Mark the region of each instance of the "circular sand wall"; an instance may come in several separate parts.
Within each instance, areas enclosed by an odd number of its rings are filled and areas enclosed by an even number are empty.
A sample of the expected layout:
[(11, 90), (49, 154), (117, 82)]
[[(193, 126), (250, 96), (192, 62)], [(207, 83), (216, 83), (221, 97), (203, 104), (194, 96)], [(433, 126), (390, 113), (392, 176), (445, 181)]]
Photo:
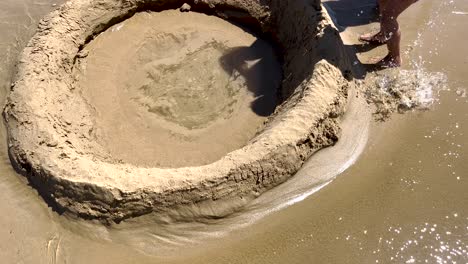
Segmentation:
[[(89, 63), (89, 49), (115, 25), (143, 11), (159, 11), (179, 7), (185, 2), (172, 0), (71, 0), (40, 22), (38, 33), (31, 40), (21, 56), (16, 77), (5, 107), (4, 116), (9, 134), (10, 157), (15, 168), (26, 176), (46, 200), (58, 210), (89, 219), (120, 221), (124, 219), (154, 212), (161, 212), (174, 207), (228, 199), (239, 199), (241, 204), (290, 178), (314, 152), (337, 141), (339, 130), (339, 119), (343, 112), (349, 83), (344, 77), (349, 74), (349, 64), (340, 38), (319, 1), (296, 0), (292, 1), (274, 0), (257, 1), (235, 0), (199, 0), (191, 2), (192, 10), (220, 17), (241, 24), (261, 34), (278, 48), (283, 75), (278, 96), (281, 103), (255, 136), (247, 135), (243, 142), (231, 149), (224, 150), (227, 154), (212, 159), (205, 166), (203, 161), (196, 161), (194, 166), (169, 168), (116, 159), (99, 137), (102, 128), (113, 129), (101, 123), (96, 111), (104, 111), (89, 99), (96, 90), (86, 86), (88, 75), (80, 73), (84, 62)], [(181, 129), (201, 129), (216, 122), (217, 117), (201, 120), (196, 116), (184, 119), (176, 118), (186, 110), (169, 103), (165, 110), (154, 109), (159, 123), (167, 122)], [(134, 103), (151, 111), (151, 104), (136, 96)], [(116, 94), (103, 91), (96, 100), (107, 100)], [(151, 91), (144, 96), (157, 100), (162, 98)], [(138, 78), (137, 66), (131, 76), (119, 76), (119, 78)], [(206, 63), (212, 63), (211, 53), (205, 53)], [(271, 82), (272, 76), (267, 76), (265, 82)], [(134, 80), (128, 79), (128, 83), (135, 84)], [(231, 98), (218, 94), (219, 98)], [(220, 106), (214, 103), (212, 110)]]

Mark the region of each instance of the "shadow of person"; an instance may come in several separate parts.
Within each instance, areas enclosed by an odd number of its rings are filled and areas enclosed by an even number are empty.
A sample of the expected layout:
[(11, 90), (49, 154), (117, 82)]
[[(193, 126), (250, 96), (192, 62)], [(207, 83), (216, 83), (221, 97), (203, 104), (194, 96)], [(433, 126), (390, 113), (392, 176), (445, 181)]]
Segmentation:
[[(348, 27), (353, 27), (365, 25), (379, 21), (379, 9), (377, 0), (325, 0), (323, 4), (331, 16), (334, 24), (341, 32), (345, 31)], [(384, 64), (379, 63), (380, 59), (374, 58), (375, 62), (361, 63), (357, 56), (358, 53), (365, 53), (385, 44), (381, 43), (374, 43), (363, 42), (355, 44), (344, 44), (356, 66), (358, 63), (360, 67), (354, 67), (355, 75), (354, 77), (360, 79), (364, 79), (367, 73), (383, 70), (387, 68)], [(357, 35), (355, 39), (359, 39)]]
[[(375, 61), (366, 63), (361, 62), (360, 64), (364, 71), (367, 73), (383, 70), (388, 68), (388, 64), (387, 66), (382, 60), (382, 58), (376, 58), (371, 58)], [(346, 45), (347, 48), (355, 52), (356, 53), (362, 53), (367, 52), (385, 44), (381, 43), (362, 43), (360, 44)], [(356, 55), (354, 60), (358, 60)]]
[(323, 2), (323, 4), (331, 16), (334, 23), (336, 25), (340, 32), (344, 31), (347, 27), (351, 27), (365, 25), (369, 24), (373, 22), (377, 22), (379, 18), (379, 13), (378, 9), (377, 0), (329, 0)]
[(228, 49), (225, 53), (219, 60), (220, 64), (225, 71), (232, 76), (241, 75), (245, 80), (247, 88), (254, 95), (255, 99), (251, 104), (251, 108), (257, 115), (265, 117), (271, 115), (274, 111), (278, 103), (278, 94), (282, 78), (282, 73), (281, 66), (273, 49), (267, 41), (257, 39), (250, 47), (236, 47)]
[[(282, 82), (282, 76), (281, 66), (271, 46), (265, 41), (258, 39), (250, 47), (237, 47), (229, 49), (220, 59), (220, 64), (225, 71), (231, 75), (239, 74), (245, 79), (247, 87), (254, 95), (256, 99), (252, 102), (251, 107), (254, 112), (260, 116), (268, 116), (273, 113), (277, 105), (281, 100), (281, 95), (279, 90)], [(335, 26), (343, 32), (346, 28), (369, 24), (378, 21), (379, 18), (377, 0), (327, 0), (322, 3), (330, 14)], [(370, 64), (361, 64), (356, 54), (369, 51), (379, 46), (371, 43), (361, 43), (359, 44), (345, 44), (346, 54), (340, 54), (343, 56), (349, 56), (350, 61), (354, 65), (352, 74), (355, 79), (364, 79), (367, 73), (381, 69), (380, 65)], [(330, 63), (343, 70), (343, 65), (337, 62), (335, 53), (328, 54), (329, 49), (323, 49), (317, 58), (324, 58)], [(294, 75), (294, 82), (288, 86), (295, 87), (305, 79), (300, 72)], [(334, 30), (330, 28), (326, 28), (323, 35), (324, 38), (334, 36)], [(322, 40), (325, 44), (328, 41)], [(331, 39), (329, 43), (334, 43)], [(283, 99), (288, 97), (283, 95)]]
[(384, 43), (361, 43), (357, 44), (347, 45), (349, 47), (356, 51), (356, 52), (361, 53), (370, 51), (380, 46), (385, 45)]

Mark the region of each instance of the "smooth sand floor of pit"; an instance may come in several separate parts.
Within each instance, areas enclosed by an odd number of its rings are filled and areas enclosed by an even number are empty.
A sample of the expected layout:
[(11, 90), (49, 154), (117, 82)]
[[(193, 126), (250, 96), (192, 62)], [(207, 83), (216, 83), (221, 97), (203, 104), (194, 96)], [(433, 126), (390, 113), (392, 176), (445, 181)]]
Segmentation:
[(228, 153), (245, 145), (262, 127), (265, 120), (275, 109), (277, 102), (277, 95), (281, 80), (281, 68), (269, 43), (222, 19), (194, 12), (184, 13), (175, 10), (139, 13), (124, 22), (115, 25), (92, 40), (82, 52), (82, 58), (75, 68), (76, 85), (95, 113), (96, 135), (97, 142), (105, 148), (114, 160), (141, 166), (154, 166), (163, 168), (204, 165), (214, 162)]

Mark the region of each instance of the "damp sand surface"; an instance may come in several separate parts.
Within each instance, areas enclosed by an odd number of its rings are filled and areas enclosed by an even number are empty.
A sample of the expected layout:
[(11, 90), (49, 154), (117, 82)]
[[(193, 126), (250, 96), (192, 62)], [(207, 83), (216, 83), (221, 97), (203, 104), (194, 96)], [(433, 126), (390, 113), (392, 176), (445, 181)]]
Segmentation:
[(95, 134), (96, 139), (109, 153), (113, 160), (137, 165), (163, 168), (204, 165), (215, 162), (228, 153), (242, 147), (261, 130), (263, 123), (276, 107), (278, 90), (281, 80), (281, 68), (270, 45), (241, 28), (217, 17), (192, 12), (184, 13), (177, 10), (160, 12), (142, 12), (112, 27), (92, 40), (81, 53), (83, 58), (75, 68), (77, 82), (76, 87), (93, 108), (97, 130)]
[[(150, 227), (128, 231), (132, 236), (119, 236), (119, 230), (109, 229), (90, 223), (83, 223), (62, 217), (51, 211), (33, 189), (26, 184), (11, 168), (6, 150), (5, 139), (1, 141), (0, 186), (0, 259), (6, 263), (130, 263), (375, 263), (426, 263), (467, 263), (468, 211), (467, 180), (468, 104), (466, 95), (468, 80), (466, 74), (468, 40), (460, 36), (468, 22), (462, 13), (468, 11), (468, 6), (465, 0), (445, 1), (419, 1), (402, 16), (403, 45), (408, 52), (405, 56), (405, 70), (416, 70), (410, 62), (423, 62), (423, 69), (428, 72), (443, 72), (448, 77), (448, 89), (438, 92), (436, 103), (427, 111), (393, 117), (384, 124), (374, 124), (367, 148), (356, 164), (320, 191), (299, 203), (271, 214), (261, 220), (222, 237), (216, 237), (195, 250), (177, 249), (176, 236), (184, 238), (184, 232), (168, 234)], [(4, 63), (0, 66), (1, 95), (3, 99), (8, 89), (17, 55), (33, 32), (38, 19), (54, 8), (55, 1), (8, 0), (0, 2), (0, 57)], [(360, 24), (361, 11), (375, 4), (371, 1), (341, 0), (333, 8), (346, 11), (346, 22), (353, 22), (341, 32), (351, 39), (375, 26)], [(169, 256), (151, 256), (148, 252), (157, 247), (161, 239), (175, 246), (176, 250), (169, 251)], [(386, 53), (383, 48), (357, 55), (365, 59)], [(200, 230), (200, 235), (209, 234), (209, 227)], [(2, 128), (1, 132), (3, 139), (6, 131)]]

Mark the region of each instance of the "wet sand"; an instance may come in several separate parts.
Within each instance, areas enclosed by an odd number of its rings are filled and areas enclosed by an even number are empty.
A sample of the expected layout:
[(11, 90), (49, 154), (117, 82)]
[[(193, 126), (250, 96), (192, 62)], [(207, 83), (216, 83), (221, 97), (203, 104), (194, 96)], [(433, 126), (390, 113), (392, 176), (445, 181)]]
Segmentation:
[[(201, 253), (194, 258), (203, 258), (198, 263), (434, 263), (466, 263), (468, 259), (468, 207), (467, 178), (468, 102), (462, 92), (468, 88), (468, 80), (464, 74), (468, 59), (467, 38), (458, 36), (460, 31), (468, 24), (466, 15), (457, 15), (452, 12), (468, 10), (466, 1), (443, 2), (435, 1), (420, 1), (400, 17), (403, 35), (403, 48), (410, 50), (404, 57), (406, 63), (402, 69), (416, 70), (412, 63), (420, 63), (419, 55), (427, 72), (444, 72), (448, 78), (448, 90), (437, 92), (435, 105), (428, 111), (418, 112), (395, 116), (386, 122), (373, 124), (370, 141), (364, 153), (355, 165), (322, 190), (306, 200), (268, 217), (240, 233), (228, 243), (216, 248), (217, 254)], [(376, 25), (356, 25), (342, 32), (347, 36), (356, 37), (370, 29), (375, 29)], [(385, 55), (384, 47), (360, 55), (363, 60)], [(364, 6), (372, 1), (342, 1)], [(358, 21), (361, 7), (350, 13)], [(353, 6), (343, 5), (343, 11)]]
[[(468, 12), (468, 5), (462, 0), (450, 4), (437, 1), (421, 1), (401, 17), (404, 36), (404, 46), (412, 49), (405, 57), (406, 62), (418, 62), (421, 55), (425, 71), (444, 72), (449, 79), (448, 90), (438, 92), (438, 102), (429, 111), (410, 113), (403, 116), (395, 116), (385, 123), (374, 124), (368, 146), (356, 164), (323, 189), (301, 202), (271, 214), (259, 221), (221, 238), (213, 238), (201, 248), (169, 251), (166, 257), (149, 256), (144, 249), (159, 246), (154, 241), (164, 239), (170, 242), (176, 235), (156, 236), (161, 230), (144, 230), (132, 232), (133, 237), (119, 236), (119, 231), (88, 223), (82, 223), (62, 217), (51, 211), (33, 189), (25, 184), (24, 180), (11, 169), (6, 152), (2, 151), (0, 186), (0, 224), (0, 258), (7, 263), (81, 263), (85, 260), (89, 263), (111, 262), (116, 263), (308, 263), (421, 263), (466, 262), (468, 229), (467, 159), (466, 144), (468, 140), (468, 101), (463, 95), (468, 86), (465, 69), (467, 61), (467, 39), (459, 36), (466, 25), (468, 16), (452, 12)], [(1, 66), (2, 98), (7, 90), (15, 56), (30, 36), (38, 19), (51, 9), (51, 2), (9, 1), (0, 4), (1, 20), (0, 58), (7, 63)], [(344, 33), (352, 36), (368, 30), (367, 26), (348, 27)], [(368, 56), (383, 54), (382, 48), (363, 55)], [(414, 70), (413, 65), (407, 63), (405, 69)], [(7, 149), (3, 140), (2, 149)]]
[(177, 10), (159, 13), (151, 12), (140, 13), (125, 21), (114, 26), (90, 42), (83, 51), (87, 55), (75, 69), (78, 82), (75, 87), (80, 90), (89, 104), (93, 106), (97, 129), (95, 137), (115, 161), (148, 167), (171, 168), (206, 165), (217, 161), (228, 153), (244, 146), (262, 129), (267, 117), (271, 115), (276, 107), (282, 74), (280, 65), (269, 43), (220, 18), (197, 13), (183, 13)]
[[(198, 73), (195, 81), (190, 75), (211, 67), (207, 64), (215, 64), (223, 45), (215, 43), (217, 39), (234, 48), (242, 30), (224, 29), (213, 17), (199, 16), (196, 23), (185, 20), (196, 15), (165, 12), (144, 17), (138, 11), (156, 8), (151, 0), (129, 2), (72, 0), (52, 12), (39, 22), (38, 31), (21, 53), (14, 81), (10, 88), (3, 114), (8, 134), (8, 150), (12, 166), (28, 179), (50, 205), (60, 212), (90, 220), (99, 220), (107, 224), (156, 212), (162, 217), (169, 213), (171, 218), (181, 219), (181, 207), (190, 207), (189, 219), (206, 218), (223, 218), (267, 191), (291, 178), (314, 153), (337, 142), (349, 92), (355, 85), (350, 79), (352, 67), (339, 34), (319, 0), (312, 2), (287, 2), (276, 0), (267, 5), (252, 1), (235, 0), (228, 4), (218, 0), (199, 3), (193, 7), (203, 11), (209, 6), (220, 17), (240, 21), (238, 10), (245, 12), (240, 23), (260, 31), (265, 38), (273, 38), (280, 51), (284, 78), (279, 93), (282, 103), (268, 119), (264, 128), (243, 146), (206, 165), (187, 167), (187, 155), (167, 150), (167, 143), (201, 161), (208, 151), (211, 139), (215, 144), (223, 135), (229, 141), (229, 131), (236, 135), (248, 135), (249, 125), (243, 125), (243, 133), (236, 133), (238, 123), (253, 120), (247, 106), (251, 101), (254, 114), (263, 116), (259, 101), (270, 96), (240, 102), (237, 79), (225, 88), (213, 89), (198, 80), (204, 76)], [(249, 76), (257, 66), (236, 47), (234, 52), (229, 51), (220, 58), (222, 68), (236, 68), (249, 84), (249, 89), (256, 91), (255, 83), (269, 84), (278, 77)], [(210, 114), (209, 118), (188, 109), (202, 98), (184, 98), (191, 94), (203, 95), (207, 90), (222, 94), (224, 89), (233, 95), (215, 98), (220, 107), (240, 107), (229, 117), (230, 110)], [(156, 153), (154, 162), (165, 167), (177, 162), (182, 167), (166, 168), (140, 166), (114, 158), (112, 154), (122, 154), (112, 149), (129, 149), (129, 157), (143, 144), (142, 152)], [(171, 128), (167, 123), (190, 130), (187, 137), (197, 129), (211, 130), (209, 123), (226, 125), (229, 118), (230, 129), (209, 133), (206, 140), (187, 142), (176, 137), (182, 130)], [(134, 28), (106, 45), (98, 45), (127, 28)], [(179, 49), (167, 49), (165, 54), (158, 52), (157, 45), (175, 44)], [(163, 24), (162, 30), (156, 31), (144, 25), (147, 20), (152, 24)], [(125, 25), (120, 24), (98, 37), (105, 29), (130, 16)], [(83, 73), (70, 74), (76, 62), (80, 62)], [(133, 100), (146, 116), (142, 118), (129, 101)], [(174, 20), (183, 23), (191, 22), (184, 27), (164, 22)], [(108, 147), (114, 144), (98, 144), (113, 138), (118, 147)], [(247, 68), (239, 70), (235, 62), (239, 59)], [(190, 79), (197, 84), (184, 91)], [(135, 139), (139, 144), (126, 144), (126, 139)], [(159, 8), (171, 8), (173, 3), (169, 1)], [(264, 87), (273, 94), (277, 89), (268, 85)], [(208, 99), (204, 106), (218, 106)], [(138, 17), (142, 26), (132, 26)], [(195, 143), (194, 153), (190, 153), (190, 143)], [(206, 64), (199, 68), (194, 59)], [(213, 146), (215, 157), (222, 154)], [(178, 32), (164, 32), (165, 27)], [(179, 70), (189, 65), (183, 75)], [(302, 11), (301, 17), (290, 15)], [(114, 153), (103, 151), (103, 145)], [(150, 122), (153, 117), (159, 117), (157, 122)], [(131, 70), (124, 68), (129, 61)], [(217, 114), (228, 116), (216, 119)], [(215, 38), (214, 31), (222, 32)], [(163, 160), (166, 153), (173, 154)], [(76, 87), (80, 80), (84, 85)], [(212, 79), (216, 84), (219, 76)], [(236, 139), (230, 143), (239, 144)]]

